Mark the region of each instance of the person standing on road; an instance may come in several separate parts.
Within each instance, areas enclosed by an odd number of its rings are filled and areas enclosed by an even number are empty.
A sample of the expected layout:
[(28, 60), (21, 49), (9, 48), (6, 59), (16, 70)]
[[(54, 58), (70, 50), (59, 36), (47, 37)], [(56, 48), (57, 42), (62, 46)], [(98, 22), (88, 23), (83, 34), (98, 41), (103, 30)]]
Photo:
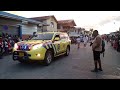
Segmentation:
[(85, 35), (83, 38), (84, 43), (84, 47), (86, 47), (88, 41), (88, 37)]
[(79, 50), (80, 46), (81, 39), (79, 35), (76, 40), (77, 40), (78, 48)]
[(8, 55), (9, 48), (8, 45), (8, 40), (9, 39), (5, 38), (5, 43), (4, 41), (5, 45), (5, 55)]
[[(100, 35), (99, 35), (97, 30), (94, 30), (93, 35), (94, 38), (92, 46), (93, 53), (94, 59), (94, 63), (95, 67), (93, 71), (92, 69), (91, 72), (97, 72), (99, 71), (97, 70), (102, 71), (101, 62), (100, 58), (100, 54), (102, 50), (102, 39)], [(98, 69), (97, 64), (99, 64), (99, 68)]]

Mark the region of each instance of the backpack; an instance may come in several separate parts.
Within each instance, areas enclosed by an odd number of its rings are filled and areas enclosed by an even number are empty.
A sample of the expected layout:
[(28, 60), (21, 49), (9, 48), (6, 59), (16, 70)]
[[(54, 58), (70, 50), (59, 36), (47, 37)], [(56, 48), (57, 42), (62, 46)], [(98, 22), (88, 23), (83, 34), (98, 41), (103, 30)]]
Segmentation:
[(105, 43), (103, 39), (102, 42), (102, 49), (101, 53), (104, 53), (105, 51)]

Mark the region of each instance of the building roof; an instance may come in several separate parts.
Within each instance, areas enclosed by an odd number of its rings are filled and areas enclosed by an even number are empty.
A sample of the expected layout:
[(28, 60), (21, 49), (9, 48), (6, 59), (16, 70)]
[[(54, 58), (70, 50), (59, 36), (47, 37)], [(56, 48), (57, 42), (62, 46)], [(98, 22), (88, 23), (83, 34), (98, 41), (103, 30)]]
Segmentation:
[(73, 26), (76, 26), (75, 22), (73, 21), (75, 20), (60, 20), (59, 19), (58, 24), (73, 24)]
[(27, 21), (34, 24), (40, 24), (43, 23), (35, 20), (30, 19), (20, 16), (12, 14), (6, 12), (0, 11), (0, 17), (8, 18), (22, 21)]
[(54, 15), (49, 15), (51, 16), (45, 16), (35, 17), (29, 18), (32, 19), (39, 21), (43, 21), (49, 19), (51, 17), (53, 17), (56, 22), (58, 23), (58, 22)]

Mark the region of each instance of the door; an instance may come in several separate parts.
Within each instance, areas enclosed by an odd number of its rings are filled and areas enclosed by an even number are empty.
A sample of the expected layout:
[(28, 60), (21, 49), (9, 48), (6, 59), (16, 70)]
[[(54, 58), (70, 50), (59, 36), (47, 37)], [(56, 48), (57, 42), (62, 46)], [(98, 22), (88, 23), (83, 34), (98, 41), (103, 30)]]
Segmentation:
[(66, 49), (65, 48), (66, 43), (65, 36), (62, 32), (60, 35), (61, 41), (61, 52), (65, 52)]
[[(58, 56), (58, 54), (62, 53), (62, 49), (61, 40), (56, 41), (54, 40), (54, 44), (56, 49), (56, 53)], [(60, 38), (60, 35), (56, 35), (54, 39), (56, 38), (56, 37)]]
[(61, 40), (61, 44), (62, 52), (65, 52), (67, 47), (68, 38), (69, 38), (67, 34), (65, 33), (61, 33), (60, 36)]

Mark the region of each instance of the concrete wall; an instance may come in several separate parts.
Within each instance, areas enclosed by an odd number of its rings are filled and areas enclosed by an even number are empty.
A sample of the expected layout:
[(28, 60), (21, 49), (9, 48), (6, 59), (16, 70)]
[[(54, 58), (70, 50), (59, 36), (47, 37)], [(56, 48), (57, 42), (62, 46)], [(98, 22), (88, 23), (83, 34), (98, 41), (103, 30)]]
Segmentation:
[(43, 23), (49, 24), (50, 25), (52, 21), (54, 23), (54, 27), (49, 26), (45, 26), (44, 25), (43, 30), (52, 31), (57, 31), (57, 24), (53, 18), (51, 16), (51, 18), (43, 21)]
[(21, 24), (21, 21), (14, 20), (12, 19), (8, 19), (0, 17), (0, 24), (7, 25), (14, 25)]
[(47, 30), (50, 31), (57, 31), (57, 24), (53, 18), (51, 16), (51, 18), (47, 20), (47, 24), (51, 24), (52, 21), (54, 23), (54, 27), (48, 26), (47, 25)]
[(34, 33), (32, 32), (37, 32), (37, 25), (29, 24), (25, 25), (22, 25), (22, 34), (25, 35), (25, 34), (28, 35), (26, 34), (31, 35)]
[[(7, 33), (5, 32), (10, 33), (14, 34), (12, 35), (16, 34), (14, 35), (18, 34), (18, 28), (16, 27), (17, 25), (23, 23), (21, 21), (13, 20), (14, 19), (10, 19), (6, 18), (8, 19), (1, 17), (0, 18), (0, 32), (1, 30), (2, 32)], [(29, 24), (22, 25), (22, 37), (24, 40), (27, 36), (28, 39), (28, 36), (33, 34), (33, 32), (37, 32), (37, 25), (28, 23)], [(3, 25), (8, 25), (8, 30), (3, 30), (3, 32), (2, 29), (3, 29)], [(13, 25), (15, 26), (12, 26)]]
[(22, 25), (22, 39), (24, 40), (28, 38), (30, 37), (28, 36), (30, 36), (34, 33), (32, 32), (37, 32), (37, 25), (29, 24), (25, 25)]
[(8, 25), (8, 29), (4, 29), (4, 27), (3, 29), (4, 25), (0, 25), (0, 32), (7, 33), (13, 35), (19, 35), (18, 30), (18, 28), (17, 27), (9, 26)]
[[(19, 35), (18, 30), (17, 24), (20, 24), (21, 22), (16, 20), (8, 19), (1, 17), (0, 18), (0, 31), (4, 33), (7, 33), (13, 35)], [(3, 28), (6, 24), (8, 28), (7, 30)]]
[[(43, 30), (47, 30), (47, 26), (45, 26), (44, 25)], [(45, 20), (42, 22), (47, 24), (47, 20)]]

